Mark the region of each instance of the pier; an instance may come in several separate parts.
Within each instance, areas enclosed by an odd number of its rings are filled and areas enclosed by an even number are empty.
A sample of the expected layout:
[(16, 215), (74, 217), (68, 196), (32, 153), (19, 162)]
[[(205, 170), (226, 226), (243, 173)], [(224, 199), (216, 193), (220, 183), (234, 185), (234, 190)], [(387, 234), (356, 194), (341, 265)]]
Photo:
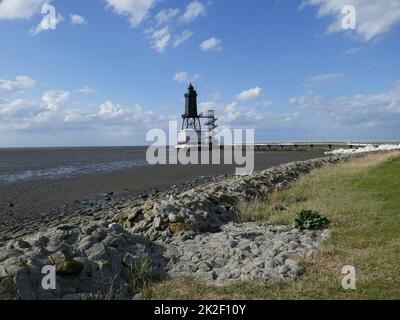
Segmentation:
[[(394, 141), (374, 142), (349, 142), (327, 141), (311, 141), (309, 142), (262, 142), (254, 144), (254, 150), (259, 152), (268, 151), (300, 151), (319, 150), (328, 151), (338, 149), (354, 149), (370, 145), (377, 147), (384, 144), (400, 144), (399, 140), (395, 142)], [(233, 148), (244, 148), (244, 146), (240, 145), (229, 145)], [(225, 145), (220, 145), (220, 148), (223, 149)]]

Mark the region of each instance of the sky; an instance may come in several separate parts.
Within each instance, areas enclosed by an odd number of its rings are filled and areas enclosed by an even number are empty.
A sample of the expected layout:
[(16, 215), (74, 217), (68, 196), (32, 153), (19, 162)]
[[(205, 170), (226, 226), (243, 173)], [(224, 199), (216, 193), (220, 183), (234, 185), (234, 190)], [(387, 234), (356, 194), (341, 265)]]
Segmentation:
[(137, 0), (0, 0), (0, 38), (2, 42), (0, 53), (0, 147), (111, 146), (146, 145), (146, 132), (154, 128), (167, 129), (169, 120), (178, 120), (184, 109), (183, 95), (191, 81), (198, 90), (200, 111), (214, 109), (221, 128), (255, 129), (255, 141), (307, 141), (336, 140), (355, 141), (400, 140), (400, 64), (398, 60), (400, 49), (400, 0)]

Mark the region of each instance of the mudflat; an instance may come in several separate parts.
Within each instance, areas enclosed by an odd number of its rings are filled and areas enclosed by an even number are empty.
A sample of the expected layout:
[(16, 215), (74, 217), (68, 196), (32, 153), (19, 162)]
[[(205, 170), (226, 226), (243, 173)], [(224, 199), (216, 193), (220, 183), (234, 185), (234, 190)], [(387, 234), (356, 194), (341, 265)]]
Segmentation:
[[(205, 179), (213, 179), (226, 175), (234, 174), (235, 166), (231, 165), (157, 165), (153, 166), (143, 165), (123, 165), (113, 170), (97, 170), (54, 176), (43, 174), (46, 169), (40, 156), (37, 160), (41, 165), (41, 176), (30, 179), (15, 179), (6, 183), (0, 183), (0, 225), (4, 227), (29, 219), (49, 215), (72, 203), (81, 203), (87, 200), (99, 199), (104, 200), (128, 198), (137, 195), (142, 195), (158, 189), (165, 189), (175, 185), (179, 185), (191, 183), (195, 185)], [(79, 159), (79, 164), (88, 168), (97, 168), (100, 163), (116, 163), (121, 164), (133, 155), (118, 149), (111, 149), (107, 151), (89, 150), (58, 151), (57, 165), (70, 163), (72, 159)], [(310, 159), (324, 156), (322, 151), (290, 151), (288, 152), (264, 152), (255, 154), (255, 169), (259, 170), (285, 163)], [(31, 165), (28, 158), (21, 164), (16, 165), (11, 156), (2, 157), (0, 176), (7, 177), (7, 172), (12, 172), (8, 177), (15, 175), (22, 170), (26, 172), (37, 172), (33, 170), (26, 171), (24, 166)], [(135, 151), (138, 164), (144, 159), (144, 153)], [(25, 157), (29, 156), (35, 164), (35, 157), (25, 151)], [(48, 161), (47, 167), (54, 166), (54, 161)], [(78, 151), (79, 157), (75, 157)], [(51, 150), (46, 152), (52, 154)]]

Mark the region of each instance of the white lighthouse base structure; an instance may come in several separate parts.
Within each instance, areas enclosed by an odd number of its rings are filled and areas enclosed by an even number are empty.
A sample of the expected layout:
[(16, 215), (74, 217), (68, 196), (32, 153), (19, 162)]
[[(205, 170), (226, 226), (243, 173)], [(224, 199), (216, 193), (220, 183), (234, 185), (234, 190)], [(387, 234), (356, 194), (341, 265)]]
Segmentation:
[(214, 147), (217, 144), (211, 135), (210, 131), (206, 130), (185, 129), (178, 131), (178, 143), (175, 149), (179, 149), (202, 148), (209, 148), (211, 143)]

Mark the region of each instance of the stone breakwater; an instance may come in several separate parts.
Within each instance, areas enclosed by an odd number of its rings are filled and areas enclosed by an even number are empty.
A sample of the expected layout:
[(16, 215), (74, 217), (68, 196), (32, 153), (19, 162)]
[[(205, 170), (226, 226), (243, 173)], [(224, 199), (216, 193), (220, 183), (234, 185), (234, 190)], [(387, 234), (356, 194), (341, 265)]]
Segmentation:
[[(314, 255), (321, 241), (327, 234), (327, 230), (311, 231), (301, 231), (289, 226), (275, 226), (264, 223), (240, 223), (236, 206), (239, 202), (265, 198), (272, 192), (298, 179), (300, 175), (327, 164), (337, 164), (356, 156), (333, 156), (324, 158), (292, 163), (255, 173), (250, 176), (234, 177), (203, 185), (181, 192), (176, 190), (155, 194), (147, 198), (133, 201), (109, 210), (100, 210), (60, 224), (47, 227), (22, 239), (13, 239), (0, 249), (0, 299), (77, 299), (89, 295), (105, 296), (122, 299), (135, 297), (135, 273), (145, 259), (152, 265), (153, 273), (159, 278), (190, 276), (211, 284), (224, 284), (230, 281), (262, 279), (291, 279), (302, 276), (305, 270), (298, 262), (301, 257)], [(54, 266), (56, 271), (56, 290), (46, 290), (42, 288), (43, 266)]]

